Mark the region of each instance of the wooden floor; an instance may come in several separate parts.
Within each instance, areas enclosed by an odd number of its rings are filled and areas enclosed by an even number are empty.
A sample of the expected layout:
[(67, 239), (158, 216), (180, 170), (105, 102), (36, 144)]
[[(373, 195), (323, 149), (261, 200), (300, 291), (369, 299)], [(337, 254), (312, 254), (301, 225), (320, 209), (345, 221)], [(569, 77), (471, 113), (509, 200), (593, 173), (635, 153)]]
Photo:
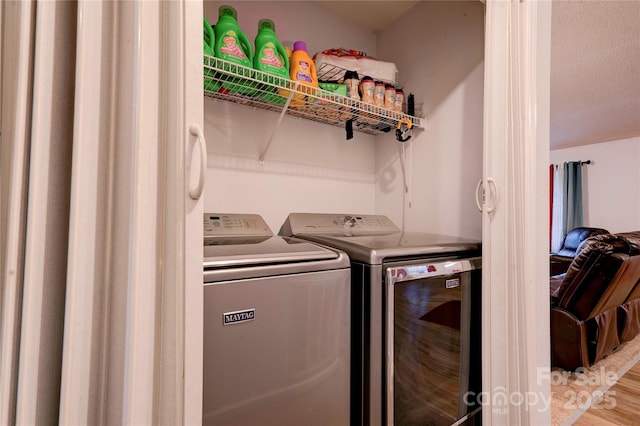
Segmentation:
[(578, 418), (574, 425), (581, 426), (640, 425), (640, 362), (638, 362), (611, 387), (601, 400), (593, 404), (591, 408)]

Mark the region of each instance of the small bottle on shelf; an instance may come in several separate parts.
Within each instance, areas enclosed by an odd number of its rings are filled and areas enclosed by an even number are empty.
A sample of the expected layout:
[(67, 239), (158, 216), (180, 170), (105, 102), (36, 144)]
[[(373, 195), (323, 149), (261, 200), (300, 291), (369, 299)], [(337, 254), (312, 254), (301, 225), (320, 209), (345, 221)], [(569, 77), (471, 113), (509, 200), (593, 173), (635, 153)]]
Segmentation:
[(374, 81), (371, 77), (365, 76), (360, 82), (360, 89), (362, 101), (369, 104), (374, 104), (374, 91), (375, 85)]
[(356, 100), (360, 100), (359, 91), (359, 80), (358, 75), (356, 71), (346, 71), (344, 78), (344, 83), (347, 89), (347, 97)]
[(381, 81), (375, 81), (374, 94), (374, 103), (375, 105), (380, 107), (384, 107), (384, 103), (385, 87), (383, 82)]
[(404, 94), (403, 89), (399, 88), (396, 89), (395, 97), (394, 110), (401, 113), (403, 112)]
[(390, 110), (394, 110), (395, 106), (395, 97), (396, 91), (394, 86), (390, 84), (386, 84), (385, 87), (384, 106), (385, 108)]

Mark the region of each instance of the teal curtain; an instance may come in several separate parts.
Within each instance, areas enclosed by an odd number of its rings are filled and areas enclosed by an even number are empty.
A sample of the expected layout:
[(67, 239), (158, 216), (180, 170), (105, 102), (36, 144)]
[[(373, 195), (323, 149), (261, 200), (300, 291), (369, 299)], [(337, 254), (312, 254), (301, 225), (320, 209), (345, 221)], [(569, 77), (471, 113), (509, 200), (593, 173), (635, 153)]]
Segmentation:
[(581, 162), (564, 162), (564, 181), (563, 202), (564, 206), (563, 223), (563, 235), (575, 228), (583, 226), (584, 222), (583, 215), (582, 188), (582, 166)]

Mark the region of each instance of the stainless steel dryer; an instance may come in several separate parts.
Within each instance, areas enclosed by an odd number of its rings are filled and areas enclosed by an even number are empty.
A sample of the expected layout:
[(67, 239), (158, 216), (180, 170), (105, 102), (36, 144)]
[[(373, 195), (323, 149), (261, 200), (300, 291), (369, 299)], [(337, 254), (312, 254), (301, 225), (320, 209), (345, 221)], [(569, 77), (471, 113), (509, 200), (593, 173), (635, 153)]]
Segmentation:
[(203, 405), (203, 423), (214, 425), (349, 425), (350, 330), (349, 317), (350, 293), (350, 273), (348, 257), (342, 252), (297, 239), (274, 236), (260, 215), (204, 214), (204, 340)]
[(358, 215), (291, 213), (279, 233), (304, 239), (345, 251), (351, 259), (352, 283), (352, 425), (432, 425), (477, 424), (481, 421), (480, 409), (481, 375), (481, 244), (477, 241), (435, 234), (402, 232), (387, 217), (378, 215)]

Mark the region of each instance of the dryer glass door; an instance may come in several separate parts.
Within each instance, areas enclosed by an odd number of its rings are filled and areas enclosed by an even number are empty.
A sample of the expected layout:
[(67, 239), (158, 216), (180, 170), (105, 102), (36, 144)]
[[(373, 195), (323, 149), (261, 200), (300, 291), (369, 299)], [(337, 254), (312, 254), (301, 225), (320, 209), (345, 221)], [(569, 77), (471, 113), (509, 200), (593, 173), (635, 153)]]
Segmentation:
[(397, 265), (386, 267), (386, 352), (386, 412), (388, 424), (458, 425), (472, 419), (478, 411), (481, 388), (481, 342), (480, 335), (481, 279), (481, 258), (444, 260), (436, 259), (431, 263)]

